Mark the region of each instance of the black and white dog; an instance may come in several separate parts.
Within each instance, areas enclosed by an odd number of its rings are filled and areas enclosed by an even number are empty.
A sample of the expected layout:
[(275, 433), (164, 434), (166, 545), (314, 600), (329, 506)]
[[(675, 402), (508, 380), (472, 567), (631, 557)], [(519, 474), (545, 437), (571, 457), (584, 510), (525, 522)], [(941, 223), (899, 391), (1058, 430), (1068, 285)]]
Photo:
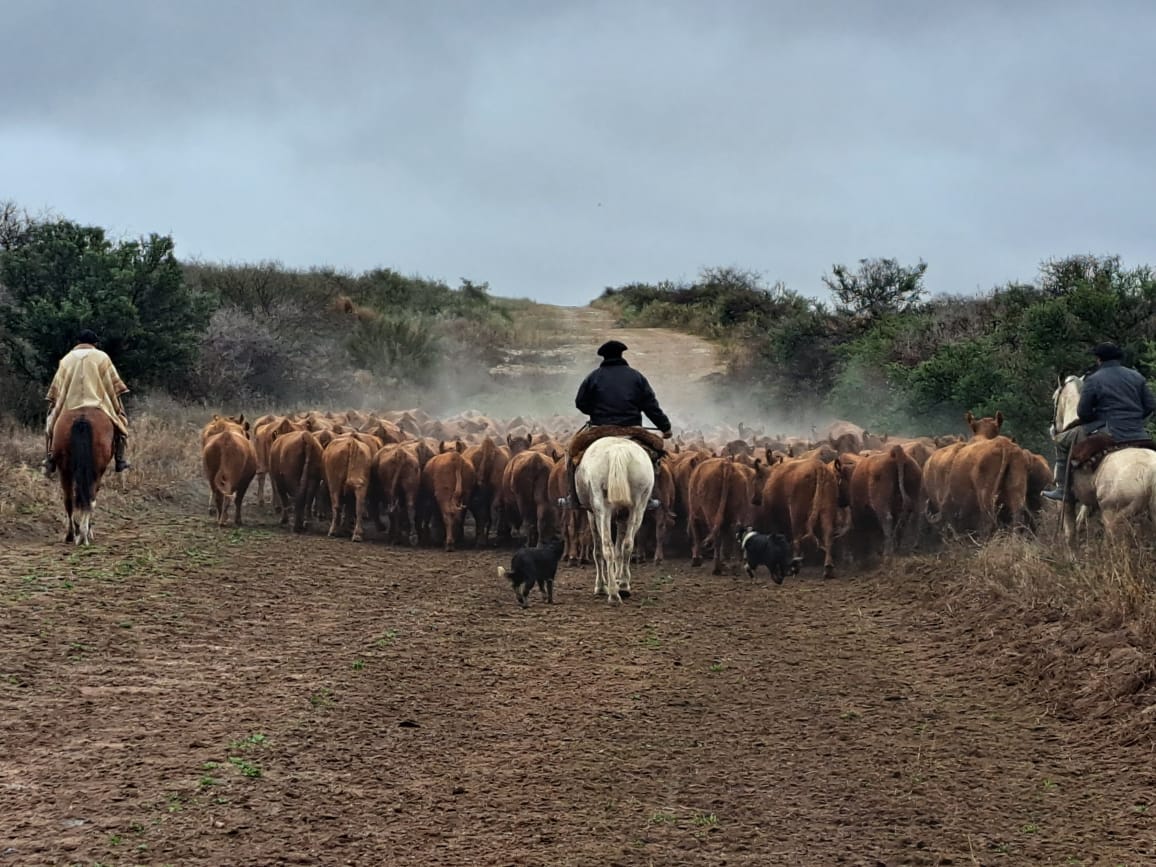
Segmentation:
[(564, 540), (557, 537), (549, 541), (540, 542), (538, 547), (533, 548), (523, 547), (513, 554), (510, 570), (499, 565), (498, 572), (499, 578), (508, 578), (513, 586), (520, 606), (524, 608), (528, 607), (528, 596), (534, 585), (537, 585), (550, 604), (554, 603), (553, 596), (554, 582), (557, 569), (564, 550)]
[(759, 534), (749, 527), (741, 527), (737, 530), (736, 537), (739, 542), (747, 575), (753, 578), (756, 570), (761, 565), (767, 567), (775, 583), (781, 585), (787, 573), (798, 575), (802, 557), (793, 557), (791, 543), (783, 534)]

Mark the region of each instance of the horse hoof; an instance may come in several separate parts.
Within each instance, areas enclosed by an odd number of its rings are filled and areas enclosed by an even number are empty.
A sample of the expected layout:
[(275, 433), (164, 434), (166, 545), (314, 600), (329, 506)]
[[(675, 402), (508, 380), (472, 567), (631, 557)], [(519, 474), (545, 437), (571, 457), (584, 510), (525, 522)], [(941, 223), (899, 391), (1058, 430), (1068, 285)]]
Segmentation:
[(621, 599), (627, 599), (631, 597), (631, 591), (628, 589), (620, 589), (618, 594)]

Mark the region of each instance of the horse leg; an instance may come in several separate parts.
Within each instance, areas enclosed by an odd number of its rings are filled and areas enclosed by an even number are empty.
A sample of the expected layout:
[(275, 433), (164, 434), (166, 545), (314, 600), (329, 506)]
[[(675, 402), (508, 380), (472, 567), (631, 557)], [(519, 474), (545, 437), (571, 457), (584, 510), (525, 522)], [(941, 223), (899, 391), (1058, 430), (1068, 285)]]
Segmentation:
[(645, 499), (641, 504), (637, 504), (628, 517), (622, 530), (619, 540), (622, 546), (622, 573), (624, 577), (619, 586), (620, 595), (624, 598), (629, 598), (631, 594), (631, 580), (630, 561), (635, 542), (635, 538), (645, 516)]
[(74, 518), (74, 505), (71, 478), (66, 481), (66, 475), (62, 467), (58, 469), (61, 474), (64, 504), (66, 515), (67, 527), (68, 527), (65, 539), (66, 543), (75, 541), (77, 527)]

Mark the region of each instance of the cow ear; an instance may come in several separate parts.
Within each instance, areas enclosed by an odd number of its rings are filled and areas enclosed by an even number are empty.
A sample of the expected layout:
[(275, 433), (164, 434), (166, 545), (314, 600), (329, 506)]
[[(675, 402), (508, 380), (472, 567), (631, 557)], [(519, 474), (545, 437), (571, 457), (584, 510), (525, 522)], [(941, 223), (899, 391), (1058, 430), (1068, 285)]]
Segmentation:
[(459, 439), (456, 443), (456, 450), (459, 454), (464, 452), (467, 446), (465, 442)]
[(446, 450), (446, 446), (444, 441), (439, 441), (439, 453), (444, 453)]
[(841, 472), (843, 465), (837, 456), (832, 463), (833, 466), (836, 472)]
[(996, 416), (995, 414), (995, 419), (998, 425), (1002, 425), (1004, 418), (1002, 411), (997, 411)]
[(238, 417), (238, 423), (244, 424), (245, 422), (244, 416), (242, 412)]
[(974, 417), (971, 411), (966, 411), (964, 418), (966, 423), (970, 426), (974, 420)]

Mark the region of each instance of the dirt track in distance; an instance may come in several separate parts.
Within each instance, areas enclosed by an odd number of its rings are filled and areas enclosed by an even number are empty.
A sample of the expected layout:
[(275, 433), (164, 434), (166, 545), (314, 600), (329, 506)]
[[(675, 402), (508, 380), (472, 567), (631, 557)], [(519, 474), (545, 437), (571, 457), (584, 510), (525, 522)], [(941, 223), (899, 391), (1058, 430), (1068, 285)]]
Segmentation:
[(590, 570), (562, 570), (557, 605), (520, 610), (495, 573), (509, 552), (415, 552), (280, 531), (267, 510), (251, 511), (256, 528), (218, 531), (205, 516), (168, 506), (152, 513), (107, 515), (98, 547), (84, 553), (42, 540), (17, 541), (0, 553), (0, 827), (0, 863), (209, 864), (1144, 864), (1156, 857), (1152, 766), (1145, 750), (1107, 744), (1092, 724), (1063, 723), (1050, 714), (1047, 698), (986, 665), (972, 650), (982, 631), (1016, 626), (947, 619), (921, 602), (921, 578), (884, 574), (824, 581), (811, 572), (780, 587), (672, 564), (637, 567), (634, 596), (619, 609), (593, 597)]

